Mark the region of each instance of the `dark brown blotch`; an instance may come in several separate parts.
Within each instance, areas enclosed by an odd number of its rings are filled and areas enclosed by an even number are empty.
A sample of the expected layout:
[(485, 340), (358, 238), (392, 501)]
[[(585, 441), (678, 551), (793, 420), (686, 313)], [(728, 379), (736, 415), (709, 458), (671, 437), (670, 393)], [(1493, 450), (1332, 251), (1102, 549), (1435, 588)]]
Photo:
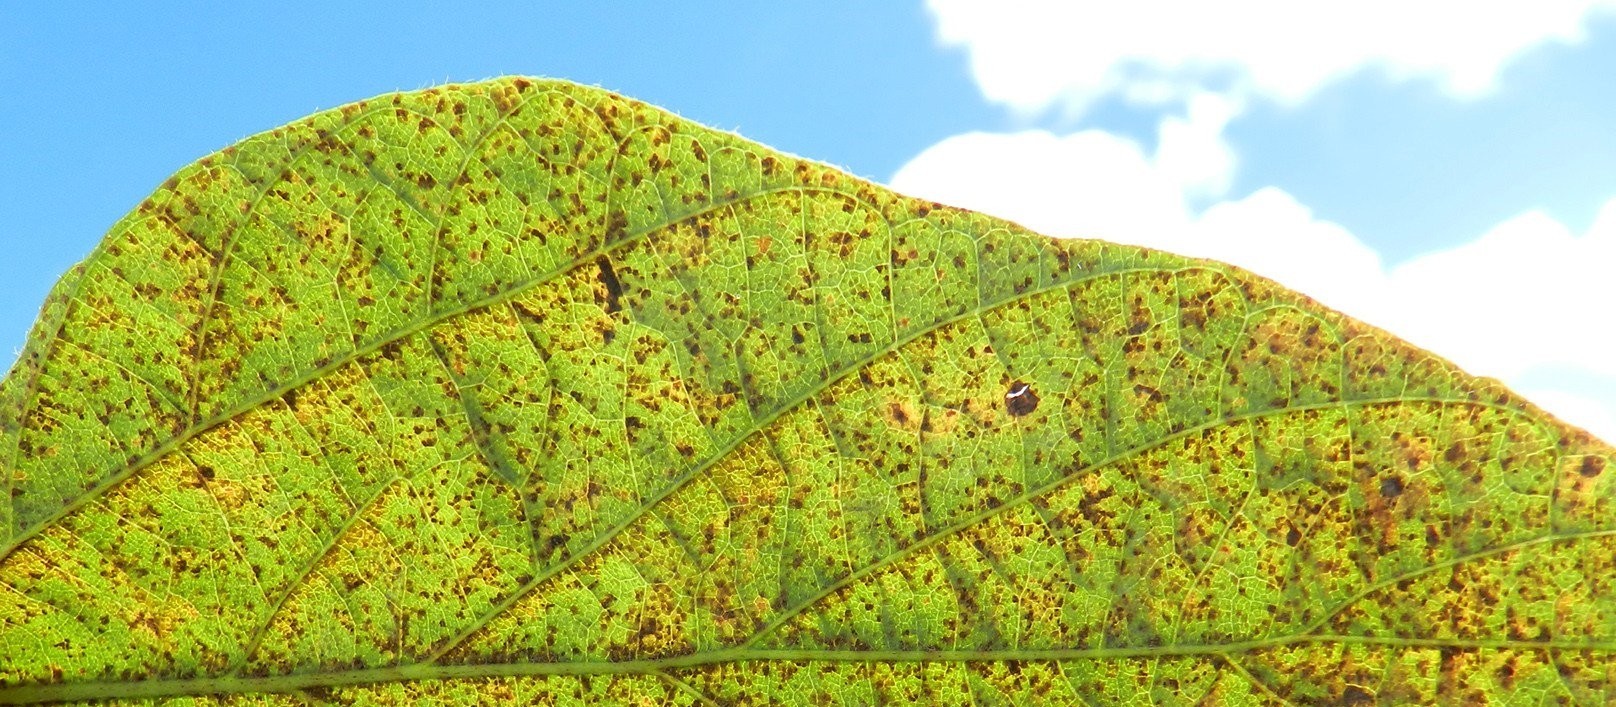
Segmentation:
[(1379, 492), (1383, 498), (1395, 498), (1401, 495), (1404, 490), (1404, 485), (1400, 477), (1389, 477), (1381, 481)]
[(1456, 464), (1466, 457), (1466, 449), (1463, 441), (1458, 441), (1451, 444), (1444, 454), (1444, 459), (1451, 464)]
[(599, 280), (605, 290), (604, 298), (601, 303), (606, 312), (615, 313), (621, 310), (619, 301), (622, 294), (622, 286), (609, 258), (604, 255), (597, 257), (596, 263), (599, 268)]
[(1375, 696), (1371, 693), (1363, 688), (1356, 685), (1348, 685), (1343, 692), (1341, 698), (1341, 705), (1375, 704), (1376, 700)]
[(1039, 402), (1039, 397), (1030, 385), (1020, 380), (1016, 380), (1010, 386), (1005, 395), (1005, 403), (1007, 411), (1011, 416), (1020, 417), (1031, 413), (1037, 409)]
[(889, 404), (889, 417), (892, 421), (901, 426), (906, 425), (909, 419), (909, 414), (900, 403), (893, 402)]
[(1577, 472), (1584, 478), (1591, 478), (1599, 475), (1604, 471), (1606, 464), (1604, 457), (1592, 456), (1585, 456)]

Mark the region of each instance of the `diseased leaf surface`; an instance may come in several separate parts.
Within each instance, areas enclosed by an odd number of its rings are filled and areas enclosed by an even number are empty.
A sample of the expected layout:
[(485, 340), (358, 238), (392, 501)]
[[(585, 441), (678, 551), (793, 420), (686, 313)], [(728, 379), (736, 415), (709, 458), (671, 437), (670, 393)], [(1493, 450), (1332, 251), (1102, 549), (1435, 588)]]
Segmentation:
[(1616, 698), (1616, 495), (1611, 448), (1425, 353), (1233, 267), (1103, 242), (1047, 239), (993, 218), (921, 202), (602, 91), (558, 82), (505, 79), (362, 101), (244, 141), (181, 171), (124, 220), (52, 293), (20, 362), (0, 386), (0, 653), (0, 701), (190, 696), (221, 701), (411, 703), (423, 700), (633, 703), (1267, 703), (1609, 701)]

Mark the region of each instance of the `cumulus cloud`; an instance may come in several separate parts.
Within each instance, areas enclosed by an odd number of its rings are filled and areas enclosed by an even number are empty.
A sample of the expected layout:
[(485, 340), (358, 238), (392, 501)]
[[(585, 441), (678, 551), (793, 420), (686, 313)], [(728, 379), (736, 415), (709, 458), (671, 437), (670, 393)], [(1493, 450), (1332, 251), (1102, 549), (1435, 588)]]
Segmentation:
[(1155, 161), (1157, 169), (1180, 184), (1190, 198), (1220, 196), (1227, 191), (1236, 166), (1236, 157), (1232, 148), (1223, 138), (1224, 127), (1243, 109), (1238, 101), (1210, 93), (1198, 93), (1189, 97), (1186, 117), (1169, 116), (1160, 123)]
[(1427, 79), (1454, 96), (1477, 96), (1491, 90), (1501, 69), (1526, 50), (1547, 42), (1580, 42), (1591, 14), (1616, 9), (1616, 0), (1543, 0), (1509, 3), (1479, 3), (1456, 0), (1378, 0), (1299, 2), (1276, 0), (1091, 2), (1064, 0), (1009, 0), (987, 3), (970, 0), (927, 0), (943, 43), (966, 48), (975, 79), (986, 98), (1029, 113), (1060, 105), (1077, 113), (1100, 97), (1115, 93), (1137, 103), (1177, 102), (1206, 89), (1294, 104), (1306, 99), (1327, 83), (1370, 67), (1398, 80)]
[(1095, 129), (1062, 136), (1039, 130), (1008, 134), (976, 132), (953, 136), (931, 147), (902, 167), (891, 180), (892, 187), (904, 192), (1007, 217), (1037, 231), (1058, 235), (1101, 234), (1125, 235), (1176, 232), (1190, 216), (1182, 190), (1135, 142)]
[(1556, 365), (1578, 367), (1602, 376), (1616, 378), (1616, 293), (1608, 271), (1616, 259), (1616, 199), (1606, 204), (1586, 233), (1577, 235), (1548, 215), (1533, 210), (1499, 224), (1475, 240), (1452, 249), (1430, 253), (1395, 267), (1388, 275), (1389, 285), (1406, 305), (1383, 315), (1409, 330), (1411, 340), (1438, 351), (1451, 350), (1456, 362), (1506, 378), (1521, 376), (1534, 366)]
[(1193, 198), (1222, 196), (1237, 166), (1234, 153), (1221, 133), (1238, 106), (1220, 97), (1203, 93), (1192, 97), (1185, 116), (1170, 116), (1161, 121), (1155, 154), (1147, 154), (1138, 142), (1098, 129), (1062, 135), (1036, 129), (1012, 134), (975, 132), (952, 136), (922, 152), (899, 170), (890, 183), (896, 188), (943, 202), (997, 214), (1014, 214), (1015, 220), (1039, 232), (1064, 235), (1099, 233), (1117, 236), (1176, 233), (1190, 218)]
[[(1093, 129), (1062, 136), (1039, 130), (1008, 134), (973, 133), (952, 137), (929, 148), (899, 170), (890, 183), (899, 191), (1005, 217), (1049, 235), (1103, 238), (1233, 263), (1274, 279), (1343, 312), (1382, 327), (1451, 360), (1473, 374), (1525, 382), (1544, 370), (1567, 370), (1616, 385), (1616, 288), (1606, 269), (1616, 261), (1616, 198), (1607, 204), (1588, 231), (1578, 235), (1542, 212), (1530, 211), (1496, 225), (1471, 242), (1388, 267), (1375, 252), (1343, 226), (1321, 219), (1284, 190), (1269, 186), (1237, 199), (1222, 199), (1197, 212), (1190, 203), (1194, 194), (1222, 196), (1235, 162), (1218, 132), (1226, 115), (1208, 108), (1162, 121), (1157, 149), (1152, 154), (1130, 139)], [(1616, 398), (1537, 383), (1517, 388), (1551, 412), (1616, 442)]]

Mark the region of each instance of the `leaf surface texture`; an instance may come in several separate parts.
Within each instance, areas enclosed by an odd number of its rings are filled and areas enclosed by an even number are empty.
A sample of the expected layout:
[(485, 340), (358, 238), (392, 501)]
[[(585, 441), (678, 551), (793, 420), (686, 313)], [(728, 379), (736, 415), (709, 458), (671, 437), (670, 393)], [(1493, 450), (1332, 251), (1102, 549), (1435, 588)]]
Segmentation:
[(256, 136), (183, 169), (126, 218), (54, 290), (20, 360), (0, 388), (0, 684), (0, 702), (190, 696), (204, 701), (673, 703), (1227, 704), (1565, 701), (1600, 705), (1616, 698), (1616, 494), (1611, 447), (1553, 419), (1499, 386), (1235, 267), (1100, 241), (1048, 239), (1001, 220), (910, 198), (593, 87), (511, 78), (369, 99)]

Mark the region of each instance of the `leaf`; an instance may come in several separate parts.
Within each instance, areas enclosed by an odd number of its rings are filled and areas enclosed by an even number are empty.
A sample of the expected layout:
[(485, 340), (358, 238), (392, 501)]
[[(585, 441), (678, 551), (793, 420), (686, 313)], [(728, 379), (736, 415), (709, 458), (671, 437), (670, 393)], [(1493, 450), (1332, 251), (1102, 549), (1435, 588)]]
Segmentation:
[(254, 137), (183, 169), (125, 219), (54, 289), (20, 361), (0, 388), (0, 462), (9, 491), (0, 571), (0, 702), (190, 696), (282, 702), (569, 701), (682, 704), (901, 700), (944, 703), (1608, 701), (1616, 698), (1616, 484), (1610, 447), (1556, 421), (1499, 386), (1234, 267), (1095, 241), (1046, 239), (990, 217), (919, 201), (593, 88), (516, 78), (373, 98)]

